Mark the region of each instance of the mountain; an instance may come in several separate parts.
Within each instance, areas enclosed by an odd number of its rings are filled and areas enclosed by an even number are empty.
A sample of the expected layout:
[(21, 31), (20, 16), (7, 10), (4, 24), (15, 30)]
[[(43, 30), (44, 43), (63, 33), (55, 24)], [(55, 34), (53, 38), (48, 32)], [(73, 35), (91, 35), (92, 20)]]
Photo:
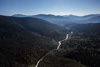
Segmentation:
[[(57, 50), (59, 51), (55, 50), (54, 51), (50, 51), (44, 58), (40, 64), (39, 63), (38, 67), (88, 67), (80, 63), (75, 61), (75, 60), (67, 58), (64, 57), (65, 52), (61, 51), (63, 50)], [(68, 51), (67, 50), (67, 52), (68, 52)]]
[(100, 14), (91, 14), (89, 15), (82, 16), (70, 15), (65, 15), (65, 17), (69, 17), (67, 18), (72, 19), (70, 20), (76, 23), (83, 23), (81, 24), (88, 23), (99, 23), (100, 21), (99, 19), (100, 15)]
[(69, 15), (64, 15), (64, 17), (66, 17), (72, 20), (69, 21), (77, 21), (75, 22), (80, 21), (81, 21), (90, 19), (94, 17), (100, 16), (100, 14), (93, 14), (82, 16), (71, 15), (73, 14)]
[(92, 34), (90, 33), (97, 35), (97, 34), (100, 35), (100, 30), (99, 32), (100, 27), (100, 23), (88, 23), (86, 24), (74, 24), (70, 26), (68, 25), (64, 26), (67, 28), (70, 27), (70, 29), (68, 30), (77, 31), (83, 33), (85, 33), (87, 35), (88, 34)]
[(47, 15), (43, 14), (39, 14), (37, 15), (32, 16), (35, 17), (43, 19), (46, 19), (44, 20), (48, 19), (48, 21), (51, 17), (52, 20), (68, 20), (70, 19), (62, 16), (57, 16), (49, 14)]
[(98, 16), (100, 16), (100, 14), (89, 14), (91, 15), (87, 15), (83, 16), (83, 18), (87, 18), (88, 19)]
[[(48, 15), (44, 14), (37, 14), (39, 15), (28, 16), (27, 17), (39, 18), (50, 22), (51, 23), (61, 26), (63, 26), (63, 27), (67, 24), (71, 24), (80, 23), (78, 24), (82, 23), (80, 24), (89, 23), (96, 23), (100, 22), (100, 20), (99, 19), (95, 19), (93, 18), (98, 18), (100, 15), (100, 14), (93, 14), (82, 16), (78, 16), (70, 14), (72, 15), (69, 15), (57, 16), (49, 14)], [(21, 16), (26, 17), (26, 16), (21, 15), (17, 16), (19, 15), (12, 15), (18, 17), (23, 17)]]
[(97, 17), (93, 17), (87, 20), (82, 21), (78, 21), (78, 23), (84, 23), (82, 24), (87, 23), (100, 23), (100, 16), (95, 16)]
[(100, 22), (100, 16), (98, 16), (88, 19), (89, 20), (95, 22)]
[(70, 19), (66, 17), (60, 16), (50, 15), (40, 14), (38, 15), (32, 16), (38, 18), (43, 19), (52, 23), (58, 25), (62, 26), (68, 23), (71, 23), (69, 22), (70, 20)]
[(44, 20), (36, 18), (28, 17), (8, 17), (2, 16), (1, 18), (4, 20), (8, 20), (9, 21), (10, 20), (15, 22), (19, 24), (28, 30), (32, 32), (34, 32), (44, 36), (49, 37), (53, 39), (58, 40), (63, 39), (66, 35), (67, 31), (68, 32), (65, 28), (58, 26), (54, 24), (52, 24)]
[(49, 19), (50, 18), (55, 19), (53, 18), (57, 19), (61, 19), (66, 20), (67, 19), (68, 21), (68, 18), (67, 18), (63, 16), (59, 16), (61, 15), (56, 16), (51, 14), (45, 15), (47, 14), (43, 14), (33, 15), (28, 15), (30, 16), (27, 15), (17, 14), (12, 15), (15, 17), (34, 17), (42, 19), (48, 18)]
[[(100, 54), (100, 30), (99, 32), (100, 28), (100, 23), (89, 23), (85, 24), (76, 24), (71, 26), (70, 29), (70, 30), (74, 32), (72, 34), (70, 38), (70, 39), (65, 42), (62, 43), (61, 48), (67, 50), (64, 57), (67, 58), (73, 59), (77, 61), (77, 62), (81, 62), (81, 63), (90, 67), (98, 67), (100, 64), (99, 65), (100, 61), (100, 56), (99, 58)], [(69, 48), (69, 53), (68, 51)]]
[(34, 17), (38, 18), (43, 19), (52, 23), (60, 26), (64, 26), (66, 24), (73, 23), (75, 22), (71, 21), (72, 20), (67, 17), (60, 16), (48, 15), (43, 15), (39, 14), (41, 15), (35, 15)]
[[(99, 32), (100, 27), (100, 23), (96, 23), (80, 24), (76, 23), (70, 24), (70, 23), (65, 25), (65, 27), (65, 28), (58, 26), (54, 24), (49, 23), (49, 22), (38, 18), (28, 17), (20, 17), (4, 16), (0, 16), (0, 67), (35, 67), (36, 64), (42, 57), (42, 61), (39, 63), (38, 67), (89, 67), (87, 66), (93, 67), (97, 67), (99, 66), (100, 58), (100, 30)], [(61, 42), (61, 45), (59, 49), (57, 51), (56, 48), (58, 44), (57, 42), (63, 38), (65, 38), (66, 33), (68, 33), (69, 37), (68, 40), (65, 40)], [(69, 30), (73, 31), (73, 33), (69, 33), (69, 31), (65, 29), (66, 28), (70, 27)], [(95, 20), (100, 19), (96, 17)], [(70, 25), (72, 26), (69, 26)]]
[[(72, 20), (68, 18), (63, 16), (57, 16), (49, 14), (48, 15), (44, 14), (37, 14), (39, 15), (28, 16), (26, 17), (30, 17), (42, 19), (54, 24), (61, 26), (65, 26), (63, 25), (70, 23), (75, 23), (71, 21)], [(15, 15), (12, 16), (20, 17), (22, 15), (19, 15), (19, 16), (15, 14)], [(25, 17), (25, 16), (24, 15), (24, 17)]]
[(85, 20), (81, 17), (83, 16), (78, 16), (74, 15), (70, 14), (72, 15), (64, 15), (64, 17), (67, 17), (71, 19), (70, 21), (75, 21), (73, 22), (80, 20)]
[[(23, 25), (22, 25), (16, 21), (22, 22), (20, 21), (26, 22), (26, 21), (31, 19), (23, 18), (10, 17), (6, 16), (0, 16), (0, 67), (27, 67), (31, 66), (34, 67), (35, 64), (36, 66), (37, 61), (48, 52), (53, 49), (57, 47), (57, 45), (56, 41), (48, 37), (42, 36), (38, 34), (33, 32), (28, 29)], [(36, 18), (30, 20), (35, 20), (35, 21), (39, 19), (34, 19)], [(39, 21), (42, 23), (40, 19)]]
[(19, 14), (15, 14), (12, 16), (17, 17), (27, 17), (27, 15)]

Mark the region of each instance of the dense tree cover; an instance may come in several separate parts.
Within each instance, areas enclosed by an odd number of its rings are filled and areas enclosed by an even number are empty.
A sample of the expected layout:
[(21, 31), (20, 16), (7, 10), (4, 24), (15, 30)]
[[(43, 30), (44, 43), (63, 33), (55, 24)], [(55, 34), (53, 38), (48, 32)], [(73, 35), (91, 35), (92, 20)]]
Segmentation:
[(31, 65), (34, 66), (39, 59), (52, 49), (53, 49), (57, 47), (57, 42), (54, 40), (48, 37), (42, 36), (36, 33), (30, 31), (24, 27), (22, 26), (18, 23), (17, 23), (13, 20), (8, 17), (2, 17), (4, 18), (0, 17), (0, 67), (27, 67)]
[(16, 23), (17, 24), (18, 24), (23, 27), (32, 32), (34, 32), (40, 34), (44, 36), (50, 37), (54, 39), (59, 40), (63, 39), (68, 31), (64, 28), (50, 23), (44, 20), (36, 18), (26, 17), (25, 18), (15, 17), (1, 16), (0, 15), (0, 20), (6, 20), (12, 22), (12, 21)]
[(74, 39), (76, 40), (71, 40), (70, 42), (70, 39), (67, 43), (66, 41), (66, 46), (63, 45), (62, 48), (63, 46), (65, 50), (66, 48), (70, 50), (70, 51), (66, 53), (65, 57), (68, 58), (70, 58), (79, 61), (77, 62), (82, 62), (80, 63), (93, 67), (98, 67), (100, 62), (100, 40), (96, 40), (92, 39), (94, 40), (90, 39), (85, 39), (87, 40), (83, 39), (85, 40), (81, 39), (77, 40), (79, 39)]
[(100, 23), (89, 23), (85, 24), (73, 24), (65, 25), (66, 28), (69, 28), (70, 26), (70, 30), (75, 31), (73, 32), (85, 33), (85, 35), (89, 34), (93, 34), (96, 35), (94, 34), (100, 35), (100, 30), (99, 32), (100, 28)]
[(66, 50), (66, 52), (64, 56), (66, 58), (68, 58), (76, 60), (76, 61), (88, 66), (92, 67), (96, 67), (100, 66), (99, 62), (100, 64), (100, 33), (99, 28), (100, 30), (100, 24), (98, 23), (94, 24), (83, 24), (83, 27), (82, 24), (78, 26), (77, 24), (77, 27), (72, 27), (74, 28), (73, 31), (74, 29), (74, 34), (68, 39), (70, 40), (66, 40), (68, 41), (62, 43), (61, 48), (65, 50)]
[[(75, 33), (71, 34), (69, 32), (69, 38), (67, 41), (63, 41), (61, 46), (59, 50), (53, 50), (51, 49), (56, 49), (58, 43), (54, 40), (59, 40), (63, 39), (68, 31), (67, 30), (63, 28), (47, 22), (48, 21), (41, 20), (41, 19), (26, 17), (27, 18), (10, 17), (4, 16), (0, 16), (0, 67), (34, 67), (37, 62), (40, 58), (44, 56), (43, 60), (42, 61), (39, 65), (39, 67), (84, 67), (88, 66), (93, 67), (98, 67), (100, 62), (100, 30), (99, 32), (100, 27), (100, 23), (81, 24), (74, 24), (68, 28), (74, 32)], [(50, 51), (51, 50), (53, 51)]]
[(84, 65), (83, 65), (78, 62), (77, 62), (74, 60), (68, 58), (64, 58), (64, 56), (63, 58), (64, 52), (57, 50), (53, 50), (51, 51), (43, 58), (42, 63), (41, 61), (38, 67), (88, 67)]

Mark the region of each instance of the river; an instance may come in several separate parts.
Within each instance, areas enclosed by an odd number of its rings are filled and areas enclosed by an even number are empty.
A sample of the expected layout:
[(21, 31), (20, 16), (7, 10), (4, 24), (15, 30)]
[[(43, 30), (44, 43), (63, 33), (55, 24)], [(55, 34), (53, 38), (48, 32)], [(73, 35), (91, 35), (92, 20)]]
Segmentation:
[[(68, 34), (67, 34), (65, 39), (62, 40), (58, 42), (57, 50), (60, 48), (61, 44), (61, 42), (67, 40), (69, 36)], [(43, 56), (37, 63), (35, 67), (38, 67), (39, 63), (41, 62), (44, 57), (44, 56), (48, 55), (47, 54)]]

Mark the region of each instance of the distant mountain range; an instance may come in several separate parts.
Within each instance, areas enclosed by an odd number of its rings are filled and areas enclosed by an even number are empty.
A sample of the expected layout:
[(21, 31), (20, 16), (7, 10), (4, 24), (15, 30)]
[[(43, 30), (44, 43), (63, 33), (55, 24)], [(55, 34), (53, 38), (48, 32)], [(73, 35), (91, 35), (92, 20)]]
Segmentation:
[(100, 36), (100, 30), (99, 32), (100, 27), (100, 23), (88, 23), (86, 24), (75, 24), (71, 25), (69, 24), (65, 25), (66, 28), (70, 28), (70, 30), (82, 32), (83, 34), (83, 32), (87, 34), (91, 34), (91, 33), (95, 34), (99, 34)]
[(91, 18), (90, 18), (86, 20), (80, 21), (77, 22), (79, 23), (84, 23), (82, 24), (87, 23), (100, 23), (100, 16), (96, 16)]
[(59, 24), (64, 23), (62, 25), (66, 23), (66, 22), (70, 23), (67, 21), (70, 21), (70, 19), (66, 17), (62, 16), (57, 16), (49, 14), (50, 15), (42, 14), (41, 14), (29, 16), (18, 14), (12, 15), (15, 17), (31, 17), (36, 18), (43, 19), (54, 24), (61, 25)]
[(1, 19), (2, 17), (2, 21), (3, 20), (13, 21), (19, 24), (21, 25), (19, 26), (21, 26), (32, 32), (34, 32), (44, 36), (50, 37), (54, 39), (58, 39), (57, 40), (61, 39), (65, 37), (66, 33), (67, 30), (62, 27), (58, 26), (54, 24), (50, 23), (47, 21), (41, 19), (29, 17), (10, 17), (4, 16), (0, 16)]
[[(100, 37), (100, 33), (99, 28), (100, 30), (100, 25), (99, 21), (100, 16), (98, 15), (93, 16), (90, 18), (91, 15), (81, 17), (72, 15), (68, 16), (62, 16), (46, 15), (42, 14), (30, 16), (18, 14), (17, 15), (11, 16), (1, 16), (0, 14), (0, 67), (35, 67), (36, 63), (43, 57), (45, 57), (39, 65), (39, 67), (61, 67), (70, 67), (73, 65), (76, 67), (88, 67), (86, 65), (92, 66), (94, 67), (94, 64), (98, 67), (99, 63), (99, 57)], [(52, 50), (52, 49), (56, 49), (57, 45), (58, 45), (58, 41), (63, 39), (64, 37), (65, 39), (66, 34), (69, 34), (71, 38), (64, 42), (63, 40), (62, 44), (61, 49), (57, 50)], [(83, 21), (83, 20), (79, 20), (76, 24), (76, 20), (75, 22), (71, 21), (72, 19), (71, 20), (72, 16), (74, 21), (75, 20), (74, 17), (79, 18), (89, 18), (85, 20), (84, 21), (85, 22), (80, 22)], [(80, 35), (83, 37), (79, 39), (72, 39), (77, 36), (78, 36)], [(82, 50), (84, 49), (79, 47), (82, 45), (85, 47), (83, 52)], [(73, 34), (68, 32), (73, 31)], [(85, 65), (83, 65), (81, 64), (85, 63)], [(88, 64), (86, 63), (88, 60)], [(85, 23), (86, 24), (83, 24), (81, 23)], [(62, 25), (60, 26), (57, 25)], [(85, 42), (80, 42), (83, 41)], [(84, 61), (86, 62), (81, 62)], [(76, 49), (77, 47), (77, 51)], [(97, 49), (98, 47), (98, 51)], [(50, 51), (51, 49), (52, 51)], [(96, 23), (97, 22), (99, 23)], [(53, 23), (55, 24), (52, 24)], [(64, 46), (65, 45), (67, 46)], [(84, 46), (85, 45), (87, 46)], [(84, 52), (85, 51), (87, 52)], [(90, 59), (87, 59), (88, 58)], [(92, 58), (94, 59), (91, 59)], [(97, 62), (94, 62), (95, 61)], [(82, 63), (79, 63), (80, 62)]]
[[(50, 25), (50, 23), (46, 22), (46, 21), (34, 18), (22, 18), (14, 17), (4, 16), (0, 16), (0, 67), (29, 67), (29, 65), (30, 65), (34, 66), (39, 59), (48, 52), (52, 49), (56, 48), (57, 44), (56, 41), (51, 39), (50, 36), (46, 37), (48, 35), (49, 35), (49, 32), (46, 31), (46, 29), (49, 31), (52, 29), (45, 25), (48, 24)], [(39, 31), (39, 29), (41, 29), (40, 34), (36, 34), (38, 33), (40, 32), (35, 32), (35, 30)], [(43, 33), (48, 34), (45, 36), (39, 35)], [(54, 30), (53, 29), (51, 34), (52, 34)], [(41, 25), (42, 27), (38, 26)], [(61, 31), (56, 30), (59, 32)], [(58, 33), (54, 35), (56, 35), (59, 33), (55, 32)], [(56, 27), (57, 26), (53, 25), (54, 26)], [(43, 28), (44, 32), (42, 30)], [(40, 24), (41, 23), (43, 24)]]
[(32, 67), (34, 67), (35, 64), (36, 66), (37, 61), (48, 52), (53, 49), (57, 47), (58, 44), (57, 41), (62, 39), (65, 38), (67, 32), (69, 31), (64, 28), (59, 26), (58, 26), (54, 24), (52, 24), (44, 20), (36, 18), (28, 17), (20, 17), (4, 16), (0, 16), (0, 67), (30, 67), (28, 66), (32, 65)]
[[(15, 17), (33, 17), (43, 19), (52, 23), (55, 24), (62, 26), (65, 26), (67, 24), (80, 23), (82, 24), (87, 23), (99, 23), (100, 22), (100, 18), (99, 20), (100, 17), (100, 14), (92, 14), (83, 16), (69, 15), (57, 16), (49, 14), (48, 15), (44, 14), (33, 15), (29, 16), (30, 15), (26, 16), (28, 15), (17, 14), (12, 15)], [(96, 20), (96, 18), (97, 18), (97, 19)]]

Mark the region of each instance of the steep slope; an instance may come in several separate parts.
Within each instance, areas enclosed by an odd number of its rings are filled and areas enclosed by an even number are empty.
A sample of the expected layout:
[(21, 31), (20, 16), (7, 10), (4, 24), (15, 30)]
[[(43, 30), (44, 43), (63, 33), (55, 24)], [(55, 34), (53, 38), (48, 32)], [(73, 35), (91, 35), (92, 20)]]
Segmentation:
[(88, 67), (84, 65), (78, 62), (77, 62), (74, 60), (67, 58), (66, 58), (62, 55), (65, 55), (62, 53), (65, 53), (60, 50), (59, 51), (55, 50), (53, 51), (51, 51), (48, 55), (47, 54), (39, 65), (38, 67)]
[(76, 22), (84, 24), (89, 23), (100, 23), (100, 16), (95, 16), (97, 17), (93, 17), (89, 19), (82, 21), (78, 21)]
[(2, 16), (1, 19), (6, 20), (10, 20), (15, 22), (19, 24), (28, 30), (32, 32), (35, 32), (44, 36), (50, 37), (57, 40), (63, 39), (66, 35), (66, 34), (68, 31), (64, 28), (50, 23), (44, 20), (43, 20), (36, 18), (27, 17), (23, 18), (17, 17), (8, 17)]
[(40, 35), (35, 33), (30, 32), (29, 30), (17, 23), (15, 21), (8, 17), (0, 16), (0, 67), (27, 67), (31, 65), (34, 66), (39, 59), (49, 51), (52, 49), (54, 49), (56, 46), (57, 45), (55, 41), (51, 39)]
[(92, 34), (90, 33), (96, 34), (100, 34), (100, 30), (99, 32), (100, 28), (100, 23), (89, 23), (85, 24), (76, 24), (72, 26), (71, 26), (70, 30), (81, 32), (85, 33), (86, 34)]
[(82, 16), (71, 15), (61, 16), (47, 15), (43, 14), (41, 15), (42, 14), (33, 16), (34, 17), (46, 20), (50, 22), (58, 25), (63, 26), (70, 23), (99, 23), (100, 21), (100, 14), (93, 14)]
[(48, 15), (44, 14), (33, 15), (31, 16), (23, 15), (19, 14), (16, 14), (12, 16), (19, 17), (31, 17), (35, 18), (33, 17), (43, 19), (50, 22), (51, 23), (58, 25), (63, 26), (67, 24), (82, 23), (80, 24), (91, 23), (99, 23), (100, 21), (100, 14), (93, 14), (82, 16), (78, 16), (70, 14), (72, 15), (69, 15), (57, 16), (49, 14)]
[(86, 23), (90, 23), (88, 22), (93, 23), (100, 23), (100, 16), (96, 16), (96, 17), (91, 18), (87, 20), (86, 19)]
[(17, 17), (27, 17), (27, 15), (19, 14), (15, 14), (12, 16)]
[(61, 16), (50, 15), (40, 14), (39, 15), (35, 15), (32, 17), (34, 17), (46, 20), (52, 23), (57, 24), (58, 22), (56, 21), (68, 21), (69, 19), (69, 18)]
[[(64, 25), (69, 23), (73, 23), (71, 18), (70, 20), (68, 17), (61, 16), (57, 16), (49, 14), (48, 15), (44, 14), (37, 14), (39, 15), (27, 16), (28, 17), (39, 18), (50, 22), (51, 23), (61, 26), (65, 26)], [(12, 16), (16, 17), (22, 17), (24, 15), (16, 14)], [(25, 15), (24, 17), (26, 17)]]
[(100, 14), (88, 14), (90, 15), (86, 15), (81, 18), (84, 18), (89, 19), (95, 17), (100, 16)]
[(73, 22), (81, 20), (85, 20), (86, 19), (81, 17), (83, 16), (78, 16), (74, 15), (70, 14), (72, 15), (64, 15), (64, 17), (67, 17), (72, 20), (69, 21), (73, 21)]
[(69, 19), (69, 18), (62, 16), (58, 15), (60, 16), (51, 15), (53, 14), (47, 14), (49, 15), (43, 14), (33, 15), (29, 16), (20, 14), (15, 14), (12, 16), (17, 17), (31, 17), (35, 18), (33, 17), (43, 19), (48, 21), (52, 23), (56, 23), (52, 21), (62, 21), (60, 20), (66, 21), (64, 20), (68, 21)]
[(100, 30), (99, 32), (100, 28), (100, 23), (89, 23), (87, 24), (80, 24), (74, 25), (70, 28), (73, 32), (73, 34), (70, 39), (66, 42), (63, 42), (62, 46), (61, 44), (61, 48), (66, 50), (70, 50), (71, 51), (64, 53), (66, 54), (65, 57), (66, 58), (74, 59), (75, 60), (82, 63), (82, 64), (92, 67), (96, 67), (100, 66), (100, 56), (99, 58), (100, 54)]

